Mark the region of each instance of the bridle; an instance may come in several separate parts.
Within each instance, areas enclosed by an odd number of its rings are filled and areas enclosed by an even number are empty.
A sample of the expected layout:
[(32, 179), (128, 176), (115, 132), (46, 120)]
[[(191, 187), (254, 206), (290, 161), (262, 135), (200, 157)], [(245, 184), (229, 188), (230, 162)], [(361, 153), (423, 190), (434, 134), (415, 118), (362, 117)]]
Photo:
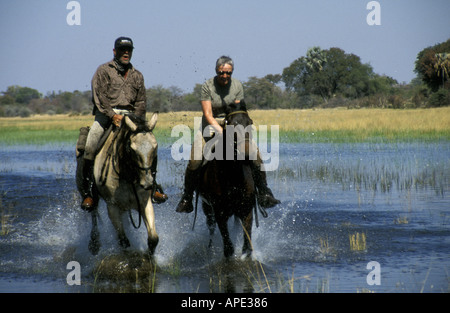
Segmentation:
[[(141, 218), (141, 203), (140, 203), (136, 188), (136, 183), (133, 181), (128, 181), (132, 187), (133, 191), (137, 204), (138, 217), (139, 221), (137, 227), (133, 218), (130, 210), (128, 211), (130, 220), (134, 228), (136, 229), (140, 228), (142, 219)], [(152, 166), (153, 164), (148, 167), (144, 167), (136, 166), (137, 170), (144, 171), (146, 176), (150, 171), (153, 178), (153, 183), (151, 189), (151, 197), (152, 199), (157, 189), (156, 178), (156, 166)], [(119, 154), (116, 150), (112, 162), (113, 169), (118, 176), (120, 176), (120, 172), (116, 167), (119, 162)], [(125, 150), (127, 154), (131, 154), (130, 140), (129, 136), (125, 145)], [(116, 141), (119, 130), (116, 130), (111, 144), (110, 149), (116, 146)], [(104, 185), (106, 182), (106, 176), (103, 183)], [(113, 156), (110, 152), (109, 157)], [(105, 164), (108, 163), (106, 159)]]
[(230, 113), (226, 115), (225, 120), (226, 121), (228, 121), (228, 118), (233, 115), (238, 114), (244, 114), (248, 115), (248, 112), (247, 111), (239, 110), (238, 111), (230, 112)]
[[(227, 126), (229, 118), (229, 117), (238, 114), (244, 114), (248, 116), (249, 116), (247, 111), (243, 110), (236, 110), (238, 111), (234, 111), (227, 114), (225, 118), (225, 123)], [(243, 142), (249, 142), (250, 140), (251, 139), (245, 136), (243, 137), (245, 138), (238, 140), (234, 140), (234, 144), (237, 145), (241, 144)]]

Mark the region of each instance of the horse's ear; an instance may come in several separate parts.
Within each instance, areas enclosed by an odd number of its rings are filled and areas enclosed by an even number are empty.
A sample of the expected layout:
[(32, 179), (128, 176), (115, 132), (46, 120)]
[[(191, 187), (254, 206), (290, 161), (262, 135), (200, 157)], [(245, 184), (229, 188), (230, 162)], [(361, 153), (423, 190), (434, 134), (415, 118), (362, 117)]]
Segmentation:
[(124, 119), (127, 126), (134, 132), (137, 130), (137, 126), (131, 119), (131, 118), (125, 115)]
[(237, 108), (237, 104), (233, 102), (226, 106), (225, 111), (225, 112), (227, 115), (232, 112), (236, 110)]
[(156, 125), (158, 117), (158, 112), (155, 112), (151, 117), (148, 123), (148, 128), (149, 126), (150, 131), (152, 131)]
[(241, 100), (239, 104), (240, 104), (240, 109), (246, 111), (247, 111), (247, 109), (246, 104), (244, 100)]

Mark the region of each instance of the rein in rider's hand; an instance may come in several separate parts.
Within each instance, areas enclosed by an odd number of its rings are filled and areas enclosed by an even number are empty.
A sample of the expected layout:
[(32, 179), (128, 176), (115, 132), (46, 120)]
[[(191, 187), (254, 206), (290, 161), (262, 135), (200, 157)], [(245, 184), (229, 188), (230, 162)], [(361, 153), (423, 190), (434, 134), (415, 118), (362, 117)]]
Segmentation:
[(122, 126), (121, 125), (121, 122), (123, 118), (123, 115), (115, 114), (112, 119), (113, 124), (117, 126), (118, 127)]

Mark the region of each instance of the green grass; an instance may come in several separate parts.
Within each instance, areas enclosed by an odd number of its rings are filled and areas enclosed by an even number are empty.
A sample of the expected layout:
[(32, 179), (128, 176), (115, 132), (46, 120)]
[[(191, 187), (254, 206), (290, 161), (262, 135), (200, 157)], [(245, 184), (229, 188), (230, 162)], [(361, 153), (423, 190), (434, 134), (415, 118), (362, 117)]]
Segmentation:
[[(415, 130), (409, 131), (366, 131), (338, 130), (323, 130), (314, 132), (306, 131), (279, 131), (279, 139), (280, 143), (349, 143), (372, 142), (404, 142), (417, 141), (432, 142), (444, 140), (450, 140), (450, 131), (419, 131)], [(78, 130), (60, 130), (56, 129), (48, 130), (20, 129), (0, 129), (0, 144), (5, 145), (28, 145), (26, 144), (40, 145), (52, 143), (76, 143), (79, 132)], [(174, 143), (180, 137), (171, 137), (171, 129), (155, 129), (154, 133), (159, 143), (169, 145)], [(271, 142), (271, 133), (267, 133), (268, 144)]]
[(13, 129), (1, 129), (0, 134), (0, 143), (7, 145), (25, 145), (30, 144), (39, 145), (51, 143), (71, 143), (75, 144), (77, 140), (79, 132), (75, 130), (33, 130), (19, 129), (21, 130)]
[[(443, 108), (408, 110), (369, 109), (359, 110), (335, 109), (313, 110), (257, 110), (249, 112), (257, 128), (261, 125), (279, 125), (279, 138), (281, 143), (322, 143), (326, 142), (341, 143), (376, 142), (435, 141), (450, 140), (450, 107)], [(0, 145), (15, 145), (59, 143), (76, 143), (80, 127), (92, 125), (93, 116), (70, 116), (66, 115), (46, 116), (39, 115), (26, 118), (0, 118)], [(171, 137), (171, 132), (173, 127), (181, 124), (186, 125), (193, 130), (194, 118), (201, 116), (201, 112), (171, 112), (159, 114), (157, 125), (154, 132), (159, 144), (173, 144), (178, 138)], [(270, 133), (271, 127), (268, 127), (267, 139), (271, 139)]]
[[(281, 143), (351, 143), (374, 142), (409, 142), (413, 141), (434, 142), (444, 140), (450, 140), (450, 131), (420, 131), (416, 130), (404, 131), (364, 131), (342, 130), (320, 130), (318, 131), (280, 131), (279, 137)], [(270, 133), (266, 136), (270, 139)]]

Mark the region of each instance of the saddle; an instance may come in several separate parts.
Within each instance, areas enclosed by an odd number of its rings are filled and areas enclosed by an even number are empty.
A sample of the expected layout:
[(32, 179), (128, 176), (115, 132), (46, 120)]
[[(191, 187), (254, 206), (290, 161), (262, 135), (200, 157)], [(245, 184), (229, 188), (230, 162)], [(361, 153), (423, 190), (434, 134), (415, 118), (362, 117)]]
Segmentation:
[[(78, 157), (84, 154), (87, 138), (88, 134), (90, 130), (90, 127), (86, 126), (87, 127), (81, 127), (80, 130), (79, 136), (76, 145), (76, 157)], [(113, 127), (112, 123), (111, 126), (107, 129), (105, 131), (99, 141), (97, 146), (96, 153), (100, 151), (113, 128)]]
[[(81, 127), (78, 139), (76, 145), (76, 157), (78, 158), (83, 156), (84, 154), (87, 138), (91, 127), (85, 126), (87, 127)], [(165, 202), (169, 198), (164, 192), (161, 186), (156, 183), (152, 195), (152, 202), (160, 204)], [(108, 137), (113, 129), (114, 125), (110, 124), (112, 125), (106, 129), (99, 141), (97, 146), (96, 153), (100, 151), (104, 145)], [(155, 179), (156, 181), (156, 176)]]

